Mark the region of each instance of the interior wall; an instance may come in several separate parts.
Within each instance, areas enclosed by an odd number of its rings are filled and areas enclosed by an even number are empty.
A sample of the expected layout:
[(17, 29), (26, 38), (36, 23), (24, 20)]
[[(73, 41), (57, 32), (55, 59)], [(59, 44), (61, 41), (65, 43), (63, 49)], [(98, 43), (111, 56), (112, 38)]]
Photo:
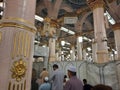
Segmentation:
[(119, 70), (120, 66), (120, 61), (111, 61), (107, 63), (102, 64), (92, 63), (84, 61), (61, 61), (59, 62), (53, 62), (49, 63), (49, 73), (52, 73), (52, 65), (55, 63), (59, 65), (60, 69), (64, 70), (64, 73), (67, 74), (67, 68), (69, 65), (73, 65), (76, 66), (77, 70), (77, 74), (78, 78), (82, 79), (81, 80), (85, 78), (89, 81), (87, 82), (91, 84), (91, 85), (102, 84), (108, 85), (112, 87), (113, 89), (114, 90), (120, 90), (120, 68)]

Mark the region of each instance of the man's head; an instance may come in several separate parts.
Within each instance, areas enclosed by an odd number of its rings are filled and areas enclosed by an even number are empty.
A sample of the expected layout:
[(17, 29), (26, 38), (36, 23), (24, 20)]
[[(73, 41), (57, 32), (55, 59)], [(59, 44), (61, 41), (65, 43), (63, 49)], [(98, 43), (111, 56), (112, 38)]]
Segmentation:
[(49, 78), (47, 77), (45, 77), (44, 80), (44, 82), (48, 82)]
[(68, 70), (68, 74), (69, 78), (73, 76), (76, 76), (76, 67), (72, 66), (69, 66), (67, 70)]
[(55, 70), (59, 68), (57, 64), (54, 64), (53, 66), (53, 70)]
[(86, 84), (87, 84), (87, 80), (85, 79), (83, 79), (83, 83)]

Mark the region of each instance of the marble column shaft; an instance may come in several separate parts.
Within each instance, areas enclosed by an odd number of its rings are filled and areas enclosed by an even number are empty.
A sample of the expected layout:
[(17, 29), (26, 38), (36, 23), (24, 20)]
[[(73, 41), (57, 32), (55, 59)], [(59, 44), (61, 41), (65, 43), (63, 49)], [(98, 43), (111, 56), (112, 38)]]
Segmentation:
[(50, 38), (49, 41), (49, 62), (54, 61), (55, 61), (56, 57), (55, 59), (55, 42), (56, 42), (55, 38)]
[(75, 61), (75, 49), (74, 44), (71, 48), (72, 52), (71, 53), (71, 61)]
[(120, 60), (120, 23), (118, 23), (114, 25), (113, 28), (115, 38), (115, 42), (117, 53), (117, 58), (115, 59)]
[[(93, 11), (94, 25), (94, 34), (97, 46), (97, 63), (104, 63), (108, 61), (108, 56), (107, 41), (106, 32), (105, 28), (104, 17), (104, 6), (103, 8), (104, 4), (104, 1), (102, 0), (94, 0), (94, 1), (89, 3), (89, 4)], [(91, 0), (87, 0), (89, 1)]]
[(36, 28), (34, 27), (35, 7), (36, 1), (34, 0), (6, 0), (5, 5), (6, 3), (5, 7), (3, 17), (1, 21), (0, 22), (0, 31), (1, 35), (0, 36), (1, 37), (0, 42), (0, 89), (3, 90), (30, 90), (31, 84), (31, 76), (33, 57), (34, 39), (35, 31), (36, 33)]
[(77, 38), (77, 50), (78, 60), (82, 60), (83, 56), (82, 55), (82, 42), (79, 42)]

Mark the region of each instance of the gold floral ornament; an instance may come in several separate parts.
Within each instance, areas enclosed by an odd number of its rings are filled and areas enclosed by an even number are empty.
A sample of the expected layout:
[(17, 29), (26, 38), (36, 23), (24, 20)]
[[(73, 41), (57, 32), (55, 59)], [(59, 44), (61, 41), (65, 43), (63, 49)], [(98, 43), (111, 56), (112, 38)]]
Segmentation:
[(13, 64), (13, 67), (11, 68), (12, 76), (13, 79), (16, 79), (17, 83), (18, 82), (22, 80), (22, 78), (24, 78), (26, 71), (26, 64), (21, 58), (19, 61), (15, 61)]

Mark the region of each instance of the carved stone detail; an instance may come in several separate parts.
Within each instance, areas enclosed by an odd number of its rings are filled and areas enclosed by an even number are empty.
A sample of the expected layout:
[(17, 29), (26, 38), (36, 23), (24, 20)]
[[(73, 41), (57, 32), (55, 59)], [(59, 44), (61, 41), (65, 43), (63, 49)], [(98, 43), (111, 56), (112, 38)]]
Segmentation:
[(99, 7), (104, 7), (105, 4), (103, 0), (87, 0), (87, 3), (92, 10), (93, 10)]

